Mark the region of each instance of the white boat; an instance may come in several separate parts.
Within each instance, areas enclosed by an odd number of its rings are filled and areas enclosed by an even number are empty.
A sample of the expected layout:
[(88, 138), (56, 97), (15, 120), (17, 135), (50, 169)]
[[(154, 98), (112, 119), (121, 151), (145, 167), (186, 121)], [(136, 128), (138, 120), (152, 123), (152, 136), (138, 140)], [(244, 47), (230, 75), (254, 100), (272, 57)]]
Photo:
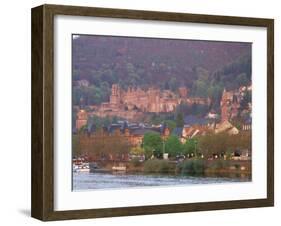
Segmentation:
[(126, 171), (126, 166), (122, 165), (118, 165), (120, 166), (113, 166), (112, 169), (114, 171)]
[(90, 172), (90, 169), (88, 168), (81, 168), (76, 171), (77, 172), (86, 172), (86, 173)]
[(73, 164), (73, 172), (90, 172), (90, 170), (89, 163), (84, 163), (80, 164)]

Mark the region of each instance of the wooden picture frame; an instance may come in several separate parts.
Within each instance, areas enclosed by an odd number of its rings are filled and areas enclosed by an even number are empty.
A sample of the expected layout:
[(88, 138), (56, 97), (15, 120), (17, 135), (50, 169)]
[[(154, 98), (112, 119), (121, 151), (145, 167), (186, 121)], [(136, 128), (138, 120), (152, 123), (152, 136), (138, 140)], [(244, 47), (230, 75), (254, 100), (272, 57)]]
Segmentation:
[[(253, 18), (222, 16), (176, 13), (130, 10), (120, 9), (98, 8), (54, 5), (43, 5), (32, 9), (32, 118), (32, 188), (31, 213), (32, 217), (45, 221), (58, 220), (91, 218), (152, 214), (174, 213), (178, 212), (214, 210), (274, 206), (274, 19), (269, 19)], [(263, 27), (267, 29), (267, 161), (267, 198), (261, 199), (191, 203), (183, 203), (164, 205), (143, 206), (114, 208), (89, 209), (62, 211), (54, 211), (54, 113), (55, 109), (54, 104), (54, 15), (62, 15), (117, 18), (163, 21), (167, 21), (211, 24), (224, 25), (233, 25)]]

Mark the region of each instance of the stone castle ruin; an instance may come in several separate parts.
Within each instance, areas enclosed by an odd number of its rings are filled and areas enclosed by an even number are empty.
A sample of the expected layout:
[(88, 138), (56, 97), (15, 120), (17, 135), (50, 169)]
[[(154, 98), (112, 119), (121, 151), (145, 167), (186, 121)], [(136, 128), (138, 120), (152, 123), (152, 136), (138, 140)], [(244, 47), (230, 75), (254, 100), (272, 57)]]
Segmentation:
[(93, 106), (93, 110), (92, 114), (101, 117), (111, 117), (115, 116), (129, 120), (136, 120), (143, 116), (145, 112), (146, 113), (163, 113), (174, 112), (177, 106), (181, 103), (193, 104), (195, 103), (197, 104), (210, 105), (210, 99), (208, 98), (188, 97), (188, 89), (185, 87), (180, 87), (177, 94), (169, 90), (160, 90), (160, 89), (151, 87), (146, 90), (144, 90), (139, 87), (130, 87), (126, 90), (121, 89), (121, 87), (117, 84), (113, 84), (112, 87), (109, 102), (105, 102), (98, 106)]

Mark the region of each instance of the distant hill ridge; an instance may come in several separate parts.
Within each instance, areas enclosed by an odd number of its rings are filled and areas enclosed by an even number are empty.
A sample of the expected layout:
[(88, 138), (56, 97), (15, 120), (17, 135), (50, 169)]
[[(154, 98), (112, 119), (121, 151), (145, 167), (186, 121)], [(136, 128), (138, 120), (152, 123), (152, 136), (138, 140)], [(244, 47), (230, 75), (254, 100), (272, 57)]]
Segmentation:
[[(87, 91), (78, 89), (74, 91), (74, 102), (77, 103), (81, 97), (88, 96), (88, 99), (96, 99), (92, 102), (98, 103), (107, 99), (110, 93), (110, 88), (112, 84), (118, 83), (123, 88), (134, 86), (147, 87), (152, 86), (175, 91), (181, 86), (185, 86), (191, 89), (191, 94), (202, 97), (211, 96), (219, 96), (223, 88), (234, 89), (242, 85), (248, 85), (251, 81), (251, 43), (246, 43), (203, 41), (192, 41), (167, 39), (135, 38), (103, 36), (89, 36), (85, 35), (73, 40), (73, 81), (85, 79), (93, 86), (92, 90)], [(238, 81), (236, 77), (241, 74)], [(209, 94), (206, 90), (210, 90)]]

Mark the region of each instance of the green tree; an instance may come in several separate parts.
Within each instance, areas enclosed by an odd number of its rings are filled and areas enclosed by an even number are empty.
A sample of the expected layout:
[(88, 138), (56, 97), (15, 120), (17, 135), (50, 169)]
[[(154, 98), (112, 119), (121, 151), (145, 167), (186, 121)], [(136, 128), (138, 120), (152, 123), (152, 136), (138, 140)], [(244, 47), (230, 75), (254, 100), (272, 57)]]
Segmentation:
[(169, 137), (165, 143), (165, 152), (169, 154), (169, 156), (174, 157), (177, 155), (182, 154), (183, 146), (178, 137), (173, 135), (171, 136), (169, 136)]
[(183, 113), (179, 112), (178, 114), (177, 112), (176, 119), (176, 126), (179, 127), (183, 127), (184, 125), (184, 118)]
[(226, 140), (228, 135), (225, 133), (221, 133), (219, 134), (208, 134), (200, 138), (199, 147), (204, 156), (207, 157), (211, 156), (214, 154), (218, 154), (224, 151), (226, 151), (227, 147)]
[(154, 153), (154, 149), (152, 147), (148, 146), (147, 145), (144, 149), (145, 159), (150, 159)]
[(215, 84), (209, 86), (207, 93), (208, 93), (208, 97), (210, 97), (212, 101), (212, 107), (215, 109), (219, 109), (220, 105), (220, 102), (223, 90), (223, 86), (221, 86), (221, 85), (217, 83), (217, 85), (214, 81), (210, 82)]
[(236, 150), (247, 149), (251, 152), (251, 133), (248, 131), (241, 131), (239, 134), (235, 135), (230, 135), (224, 132), (216, 134), (208, 134), (204, 136), (200, 137), (198, 145), (199, 145), (200, 152), (206, 157), (208, 157), (214, 154), (224, 154), (229, 155), (229, 152), (232, 152)]
[(207, 82), (209, 77), (209, 73), (208, 70), (205, 69), (201, 67), (196, 67), (195, 71), (197, 76), (198, 76), (198, 78), (199, 80)]
[(143, 147), (145, 151), (145, 154), (146, 156), (151, 154), (153, 152), (152, 154), (156, 155), (154, 156), (160, 157), (162, 154), (162, 139), (159, 133), (153, 132), (149, 132), (144, 134), (143, 143)]
[(213, 80), (212, 79), (212, 84), (216, 84), (221, 83), (221, 85), (225, 88), (230, 90), (239, 88), (242, 85), (246, 85), (250, 84), (252, 71), (251, 66), (251, 55), (247, 54), (241, 57), (240, 57), (234, 61), (229, 63), (230, 64), (225, 65), (220, 69), (216, 71), (212, 74)]
[(188, 155), (193, 155), (191, 154), (195, 155), (196, 149), (197, 147), (196, 146), (198, 141), (196, 139), (192, 138), (190, 140), (189, 138), (183, 146), (183, 154), (187, 156)]
[(246, 73), (242, 73), (238, 75), (237, 74), (236, 82), (239, 87), (243, 85), (247, 85), (249, 82), (248, 77), (247, 79), (247, 74)]
[(176, 122), (173, 120), (165, 120), (164, 122), (166, 123), (170, 131), (171, 131), (175, 130), (173, 129), (176, 128)]
[(194, 96), (202, 97), (206, 97), (207, 95), (208, 86), (208, 82), (207, 81), (198, 79), (198, 80), (195, 81), (192, 88), (192, 92)]
[(179, 85), (176, 77), (171, 77), (168, 83), (168, 84), (170, 90), (174, 91), (178, 88), (178, 84)]
[(248, 103), (251, 103), (252, 99), (252, 95), (251, 91), (246, 91), (244, 96), (241, 101), (240, 104), (242, 108), (248, 108)]
[(111, 124), (111, 118), (108, 116), (106, 116), (103, 120), (103, 125), (107, 127)]
[(192, 88), (192, 93), (194, 96), (203, 97), (207, 97), (208, 93), (207, 92), (209, 85), (209, 73), (206, 69), (199, 67), (197, 67), (195, 71), (196, 74), (198, 79), (195, 81), (194, 82)]
[(130, 150), (130, 154), (135, 155), (137, 156), (142, 155), (145, 153), (144, 149), (142, 147), (136, 146), (138, 147), (132, 147)]
[(74, 87), (73, 90), (72, 101), (73, 105), (77, 105), (79, 106), (80, 104), (80, 100), (82, 96), (83, 98), (83, 94), (82, 91), (80, 87)]

